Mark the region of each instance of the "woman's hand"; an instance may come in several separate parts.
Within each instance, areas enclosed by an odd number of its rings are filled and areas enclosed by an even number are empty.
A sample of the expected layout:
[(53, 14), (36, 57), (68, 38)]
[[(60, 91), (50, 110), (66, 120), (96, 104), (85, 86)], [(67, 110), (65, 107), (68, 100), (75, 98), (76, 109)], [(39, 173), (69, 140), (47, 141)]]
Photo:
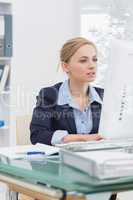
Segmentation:
[(98, 134), (70, 134), (68, 135), (63, 138), (63, 142), (66, 143), (70, 142), (83, 141), (87, 141), (100, 140), (104, 138), (100, 135)]

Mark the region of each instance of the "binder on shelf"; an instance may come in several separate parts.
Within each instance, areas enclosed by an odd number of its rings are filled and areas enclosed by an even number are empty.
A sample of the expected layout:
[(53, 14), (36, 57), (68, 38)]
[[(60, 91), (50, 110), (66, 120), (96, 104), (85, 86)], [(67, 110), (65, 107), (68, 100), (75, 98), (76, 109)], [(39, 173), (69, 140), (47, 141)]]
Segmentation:
[(4, 120), (0, 120), (0, 128), (4, 126), (5, 125), (5, 121)]
[(0, 92), (3, 92), (5, 89), (6, 85), (9, 75), (9, 69), (10, 69), (9, 65), (0, 65)]
[(0, 81), (2, 77), (2, 74), (3, 76), (4, 65), (0, 65)]
[(11, 57), (12, 55), (12, 15), (4, 15), (4, 32), (5, 30), (4, 39), (4, 56), (7, 57)]
[(12, 55), (12, 15), (8, 14), (3, 14), (5, 15), (0, 15), (0, 57), (11, 57)]

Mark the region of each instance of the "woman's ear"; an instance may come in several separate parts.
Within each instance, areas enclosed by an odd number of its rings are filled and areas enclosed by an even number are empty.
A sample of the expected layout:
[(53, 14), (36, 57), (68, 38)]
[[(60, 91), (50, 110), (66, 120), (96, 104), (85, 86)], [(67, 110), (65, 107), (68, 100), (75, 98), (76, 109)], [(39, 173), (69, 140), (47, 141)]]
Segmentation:
[(69, 64), (65, 62), (62, 62), (62, 65), (61, 63), (63, 71), (67, 73), (69, 72)]

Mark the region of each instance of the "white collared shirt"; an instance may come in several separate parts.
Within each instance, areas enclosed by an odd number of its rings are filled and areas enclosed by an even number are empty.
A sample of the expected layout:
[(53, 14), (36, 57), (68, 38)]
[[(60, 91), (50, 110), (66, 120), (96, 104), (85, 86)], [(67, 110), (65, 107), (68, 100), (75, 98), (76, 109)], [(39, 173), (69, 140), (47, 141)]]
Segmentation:
[[(68, 80), (64, 81), (66, 82), (63, 82), (59, 89), (58, 98), (58, 100), (57, 104), (59, 105), (63, 105), (67, 104), (73, 108), (74, 116), (76, 127), (78, 134), (88, 134), (91, 132), (93, 124), (92, 117), (92, 113), (90, 108), (90, 104), (95, 101), (101, 104), (102, 104), (102, 101), (99, 95), (95, 89), (94, 87), (90, 86), (89, 89), (89, 96), (90, 101), (84, 110), (82, 112), (79, 108), (79, 105), (77, 104), (76, 103), (71, 95), (69, 88)], [(70, 133), (66, 130), (58, 130), (54, 132), (51, 143), (54, 145), (62, 142), (63, 137)]]

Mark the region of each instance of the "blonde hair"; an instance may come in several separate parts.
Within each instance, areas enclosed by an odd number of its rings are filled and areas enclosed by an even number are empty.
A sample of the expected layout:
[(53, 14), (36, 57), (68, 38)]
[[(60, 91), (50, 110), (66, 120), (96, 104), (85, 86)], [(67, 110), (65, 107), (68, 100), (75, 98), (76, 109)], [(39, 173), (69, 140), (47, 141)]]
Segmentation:
[(62, 47), (60, 51), (60, 61), (63, 62), (68, 63), (73, 55), (75, 54), (78, 49), (84, 45), (88, 45), (86, 44), (93, 46), (97, 51), (95, 44), (87, 39), (82, 37), (75, 37), (77, 38), (73, 38), (67, 41)]

